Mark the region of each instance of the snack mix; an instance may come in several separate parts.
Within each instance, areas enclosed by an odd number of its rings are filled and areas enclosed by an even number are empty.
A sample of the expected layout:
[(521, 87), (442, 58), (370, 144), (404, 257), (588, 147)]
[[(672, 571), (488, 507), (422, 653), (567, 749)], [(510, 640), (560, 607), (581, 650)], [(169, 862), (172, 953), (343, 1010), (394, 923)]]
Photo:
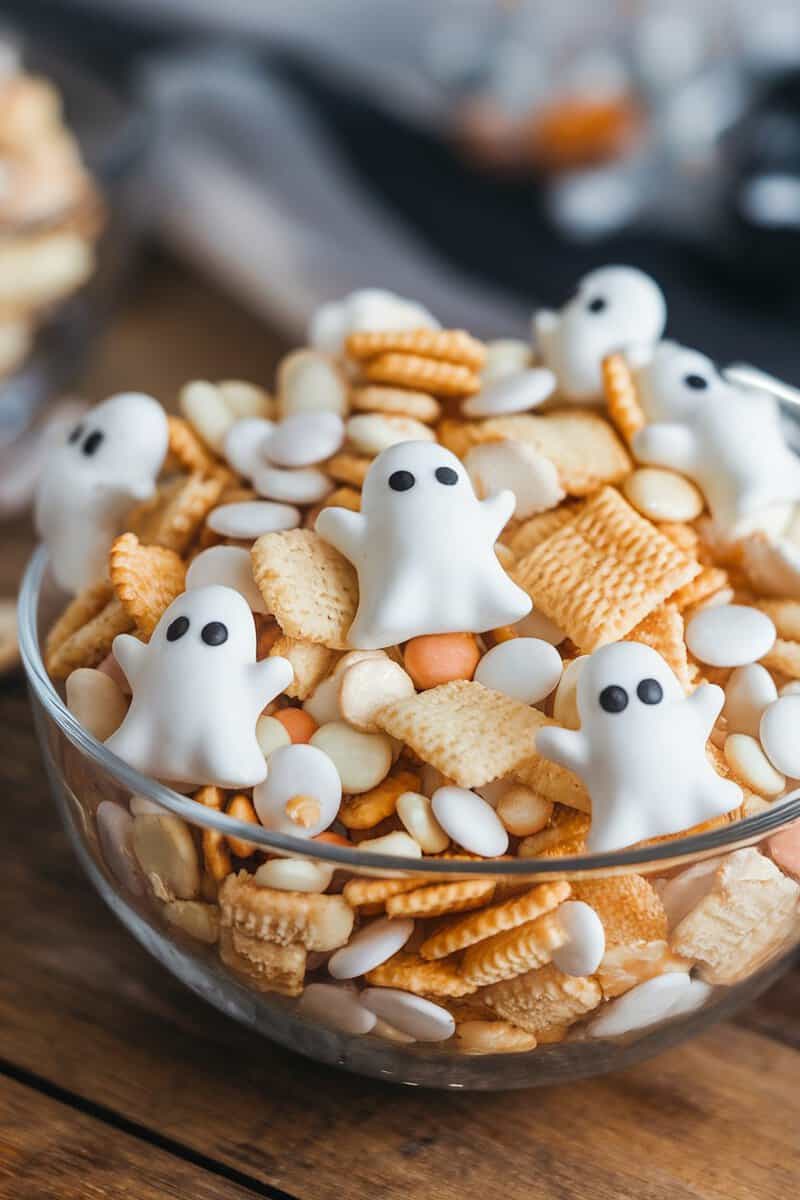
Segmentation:
[(94, 271), (94, 245), (103, 224), (102, 203), (83, 164), (77, 143), (64, 124), (59, 96), (51, 84), (43, 78), (24, 73), (15, 48), (0, 36), (0, 254), (0, 379), (12, 373), (26, 359), (37, 328), (57, 304), (81, 287)]
[[(375, 1035), (397, 1042), (448, 1042), (460, 1054), (520, 1053), (570, 1038), (612, 1038), (689, 1013), (787, 951), (800, 936), (800, 835), (796, 828), (689, 866), (557, 877), (560, 857), (630, 849), (717, 828), (781, 803), (800, 780), (800, 462), (784, 443), (775, 397), (731, 383), (706, 357), (662, 339), (667, 313), (661, 290), (637, 269), (614, 267), (592, 272), (561, 311), (536, 313), (534, 344), (507, 338), (484, 344), (464, 331), (442, 329), (424, 308), (383, 291), (362, 291), (317, 312), (307, 346), (281, 360), (274, 394), (244, 381), (190, 382), (181, 392), (177, 417), (139, 393), (118, 394), (92, 410), (54, 452), (41, 483), (36, 514), (58, 584), (73, 596), (46, 638), (46, 666), (83, 727), (134, 768), (245, 824), (306, 841), (308, 857), (265, 852), (243, 838), (193, 826), (141, 795), (96, 805), (96, 834), (109, 871), (180, 934), (208, 944), (231, 972), (257, 990), (286, 996), (305, 1018), (347, 1035)], [(468, 875), (476, 860), (548, 860), (547, 882)], [(427, 860), (428, 876), (369, 869), (371, 853)], [(359, 849), (362, 869), (340, 868), (313, 855), (333, 845)], [(435, 874), (443, 860), (462, 862), (463, 874)]]

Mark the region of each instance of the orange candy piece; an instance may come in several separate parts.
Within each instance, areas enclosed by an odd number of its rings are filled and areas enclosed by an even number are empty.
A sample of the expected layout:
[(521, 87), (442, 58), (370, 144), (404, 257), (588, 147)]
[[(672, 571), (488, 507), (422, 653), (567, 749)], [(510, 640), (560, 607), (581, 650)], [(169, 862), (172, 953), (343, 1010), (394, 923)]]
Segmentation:
[(288, 707), (274, 712), (273, 717), (286, 727), (286, 729), (293, 744), (308, 743), (318, 727), (312, 717), (304, 709), (293, 707)]
[(480, 653), (474, 636), (469, 633), (452, 633), (425, 635), (411, 639), (404, 648), (404, 666), (418, 689), (424, 690), (455, 680), (471, 680), (480, 658)]

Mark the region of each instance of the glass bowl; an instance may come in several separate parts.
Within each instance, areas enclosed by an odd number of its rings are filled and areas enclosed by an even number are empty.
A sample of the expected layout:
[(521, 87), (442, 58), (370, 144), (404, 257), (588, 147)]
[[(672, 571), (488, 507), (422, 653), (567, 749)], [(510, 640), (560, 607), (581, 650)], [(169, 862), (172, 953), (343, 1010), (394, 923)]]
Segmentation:
[[(800, 916), (795, 895), (779, 920), (766, 916), (741, 948), (746, 961), (734, 979), (698, 988), (703, 1002), (666, 1007), (647, 1024), (612, 1036), (596, 1036), (591, 1023), (607, 1006), (590, 1011), (557, 1041), (512, 1053), (466, 1051), (461, 1033), (442, 1041), (402, 1040), (381, 1022), (367, 1034), (342, 1033), (335, 1013), (256, 986), (258, 982), (223, 963), (215, 923), (176, 926), (169, 902), (154, 895), (131, 850), (132, 822), (143, 818), (129, 815), (132, 796), (136, 814), (178, 818), (195, 847), (205, 833), (215, 831), (256, 844), (257, 856), (309, 857), (309, 842), (238, 821), (181, 795), (136, 772), (87, 733), (72, 716), (45, 671), (38, 640), (65, 602), (49, 574), (46, 553), (39, 549), (28, 567), (20, 597), (20, 639), (38, 736), (55, 801), (80, 862), (99, 894), (134, 936), (179, 979), (226, 1014), (283, 1045), (321, 1062), (412, 1086), (482, 1089), (518, 1088), (558, 1082), (624, 1068), (686, 1038), (751, 1001), (786, 969), (800, 939)], [(334, 883), (356, 876), (405, 879), (421, 884), (470, 879), (493, 880), (507, 895), (545, 881), (568, 879), (575, 887), (608, 876), (646, 876), (661, 889), (688, 867), (761, 843), (800, 819), (800, 793), (749, 819), (696, 836), (606, 855), (493, 861), (431, 859), (411, 860), (315, 842), (313, 857), (335, 869)], [(306, 982), (332, 983), (322, 955), (309, 955)], [(463, 1015), (475, 996), (450, 1003)]]

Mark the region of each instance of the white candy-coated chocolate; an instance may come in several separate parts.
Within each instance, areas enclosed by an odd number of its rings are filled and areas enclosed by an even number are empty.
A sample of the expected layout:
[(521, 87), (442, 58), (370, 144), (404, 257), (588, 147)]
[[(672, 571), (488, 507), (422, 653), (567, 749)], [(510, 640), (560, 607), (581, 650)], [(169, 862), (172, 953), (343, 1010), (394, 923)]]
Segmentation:
[(287, 891), (319, 894), (325, 892), (330, 885), (333, 876), (334, 868), (326, 863), (294, 858), (275, 858), (261, 864), (253, 876), (254, 882), (259, 886)]
[(699, 980), (693, 980), (685, 972), (674, 972), (655, 977), (640, 984), (603, 1007), (599, 1015), (588, 1026), (589, 1035), (596, 1038), (603, 1038), (619, 1036), (659, 1023), (703, 1005), (713, 989), (708, 985)]
[(226, 433), (223, 448), (224, 456), (231, 467), (247, 479), (252, 479), (259, 468), (265, 464), (262, 448), (271, 435), (275, 427), (274, 422), (260, 417), (250, 417), (236, 420)]
[(564, 944), (553, 952), (552, 961), (559, 970), (570, 976), (581, 977), (593, 975), (598, 968), (605, 953), (606, 943), (604, 927), (596, 911), (583, 901), (566, 901), (559, 906), (556, 915), (566, 936)]
[(486, 386), (506, 377), (517, 375), (531, 366), (533, 355), (531, 342), (514, 338), (500, 338), (486, 341), (486, 355), (481, 372), (482, 385)]
[(98, 838), (103, 859), (114, 877), (127, 891), (138, 896), (144, 895), (147, 889), (146, 881), (133, 851), (133, 817), (122, 807), (110, 800), (102, 800), (98, 807), (95, 818)]
[(112, 649), (132, 688), (132, 703), (122, 724), (105, 745), (139, 771), (167, 781), (234, 788), (252, 786), (264, 779), (267, 767), (255, 734), (256, 723), (263, 708), (289, 685), (294, 675), (290, 663), (277, 655), (256, 663), (256, 637), (252, 612), (239, 591), (215, 585), (184, 592), (166, 609), (147, 645), (130, 635), (118, 635)]
[(311, 346), (331, 354), (341, 354), (347, 336), (354, 332), (408, 331), (424, 328), (439, 329), (439, 323), (430, 312), (417, 302), (405, 299), (387, 290), (375, 288), (357, 289), (340, 299), (321, 305), (312, 316), (308, 330), (308, 340)]
[(347, 794), (360, 794), (378, 785), (387, 775), (393, 760), (391, 739), (384, 733), (365, 733), (353, 728), (343, 721), (337, 721), (321, 726), (313, 735), (310, 743), (328, 756), (340, 777), (342, 790)]
[(278, 390), (277, 405), (282, 418), (301, 412), (331, 412), (343, 417), (348, 409), (347, 388), (341, 371), (328, 354), (305, 348), (294, 351), (281, 360), (277, 372)]
[(263, 455), (274, 465), (286, 468), (308, 467), (321, 462), (335, 454), (340, 448), (344, 440), (344, 424), (338, 413), (327, 411), (299, 411), (286, 417), (278, 423), (262, 448)]
[(106, 576), (108, 551), (133, 503), (151, 498), (169, 444), (166, 413), (152, 397), (138, 393), (118, 393), (80, 417), (64, 441), (52, 449), (46, 459), (37, 488), (35, 508), (36, 527), (49, 552), (52, 571), (59, 586), (70, 592), (77, 592)]
[(495, 442), (488, 442), (472, 447), (465, 456), (464, 463), (477, 494), (482, 500), (508, 487), (515, 496), (515, 516), (523, 519), (556, 506), (565, 496), (555, 465), (529, 445), (515, 439), (505, 439)]
[(432, 811), (439, 824), (452, 840), (469, 852), (488, 858), (504, 854), (508, 847), (508, 834), (492, 806), (474, 792), (455, 786), (445, 786), (438, 789), (432, 797)]
[(358, 1036), (368, 1034), (374, 1027), (377, 1015), (361, 1004), (357, 993), (349, 988), (333, 984), (311, 983), (304, 990), (298, 1002), (298, 1011), (308, 1019), (340, 1033)]
[(365, 925), (354, 934), (347, 945), (334, 952), (328, 963), (328, 970), (332, 977), (339, 980), (353, 979), (363, 975), (377, 967), (402, 949), (414, 931), (414, 920), (409, 918), (380, 918)]
[(556, 391), (557, 382), (554, 373), (547, 368), (531, 367), (512, 374), (507, 374), (490, 382), (484, 382), (480, 391), (462, 402), (462, 414), (469, 419), (503, 415), (529, 411), (540, 406)]
[[(311, 838), (326, 830), (336, 818), (341, 801), (342, 790), (338, 772), (328, 756), (314, 746), (305, 744), (292, 744), (273, 751), (269, 758), (267, 778), (254, 789), (253, 804), (262, 826), (270, 830), (298, 837)], [(318, 818), (301, 823), (293, 819), (286, 810), (287, 804), (297, 796), (307, 797), (318, 806)]]
[(426, 1042), (442, 1041), (451, 1037), (455, 1031), (455, 1020), (448, 1010), (424, 998), (398, 989), (386, 988), (367, 988), (361, 993), (360, 1002), (395, 1028), (419, 1041)]
[(761, 718), (760, 727), (760, 735), (761, 743), (770, 761), (777, 770), (792, 779), (800, 779), (800, 695), (789, 694), (780, 697), (766, 708)]
[(434, 817), (430, 799), (422, 793), (406, 792), (398, 796), (396, 813), (408, 833), (418, 844), (424, 854), (432, 855), (443, 851), (449, 846), (449, 838)]
[(261, 750), (266, 760), (276, 750), (291, 743), (290, 735), (285, 725), (273, 716), (264, 714), (256, 722), (256, 737)]
[(266, 464), (257, 467), (252, 480), (255, 490), (265, 498), (289, 504), (314, 504), (323, 499), (333, 488), (331, 478), (315, 467), (286, 469)]
[(422, 858), (422, 850), (418, 842), (406, 832), (394, 831), (380, 837), (368, 839), (359, 842), (359, 850), (383, 855), (416, 858)]
[(289, 530), (298, 527), (301, 522), (301, 515), (298, 509), (290, 505), (262, 500), (260, 501), (245, 501), (223, 505), (212, 510), (207, 519), (207, 525), (211, 530), (219, 535), (240, 540), (254, 540), (266, 533)]
[(349, 632), (350, 644), (358, 648), (376, 648), (394, 645), (423, 634), (487, 630), (519, 620), (531, 610), (530, 598), (506, 575), (494, 552), (494, 544), (513, 510), (514, 496), (509, 490), (478, 502), (461, 461), (443, 447), (435, 443), (409, 442), (386, 449), (371, 465), (364, 483), (360, 513), (332, 506), (323, 510), (316, 520), (316, 531), (354, 564), (358, 573), (360, 598), (357, 616)]
[(186, 574), (186, 591), (216, 585), (220, 585), (236, 591), (243, 597), (253, 612), (262, 614), (267, 611), (263, 598), (253, 578), (251, 557), (249, 551), (241, 547), (219, 545), (211, 547), (200, 552), (191, 562)]
[(716, 525), (731, 536), (745, 531), (753, 517), (777, 504), (800, 499), (800, 463), (785, 442), (777, 401), (767, 393), (738, 387), (727, 382), (705, 355), (672, 342), (662, 342), (648, 363), (635, 371), (637, 392), (648, 423), (633, 439), (633, 451), (640, 462), (673, 469), (692, 478), (705, 497)]
[(754, 663), (734, 669), (725, 687), (725, 703), (723, 711), (729, 733), (743, 733), (758, 738), (761, 717), (766, 707), (778, 697), (777, 688), (771, 675), (767, 669), (758, 663)]
[(562, 660), (557, 650), (547, 642), (538, 639), (517, 637), (497, 644), (482, 657), (474, 674), (474, 679), (485, 686), (529, 705), (538, 703), (551, 693), (560, 681), (562, 673)]
[(216, 451), (221, 453), (225, 438), (236, 418), (232, 409), (226, 404), (221, 391), (216, 385), (206, 381), (198, 380), (187, 383), (181, 390), (179, 396), (179, 406), (181, 411), (206, 444)]
[(371, 457), (377, 455), (394, 445), (409, 441), (435, 441), (435, 434), (425, 424), (411, 417), (405, 416), (386, 415), (377, 413), (364, 413), (350, 417), (346, 425), (347, 438), (357, 452)]
[(706, 743), (724, 701), (724, 692), (714, 685), (701, 685), (689, 697), (664, 659), (654, 649), (634, 642), (620, 642), (598, 649), (582, 666), (576, 687), (580, 730), (546, 727), (537, 732), (535, 742), (538, 753), (576, 773), (584, 781), (592, 801), (592, 822), (587, 841), (588, 852), (614, 851), (646, 839), (678, 832), (728, 812), (742, 802), (741, 787), (717, 774), (706, 755)]
[(703, 496), (691, 481), (675, 472), (655, 467), (641, 467), (634, 471), (624, 480), (622, 489), (627, 500), (643, 515), (653, 521), (669, 521), (688, 522), (698, 517), (704, 508)]
[(332, 674), (323, 680), (301, 706), (314, 720), (318, 726), (340, 721), (342, 717), (339, 701), (340, 678)]
[(785, 790), (786, 784), (785, 776), (774, 768), (757, 739), (747, 734), (733, 733), (726, 738), (724, 745), (725, 758), (735, 778), (759, 795), (770, 797), (779, 795)]
[(711, 890), (716, 872), (723, 859), (715, 857), (695, 863), (666, 881), (660, 892), (660, 898), (666, 912), (670, 930), (674, 929), (705, 897)]
[(82, 727), (99, 741), (104, 741), (111, 736), (122, 723), (128, 708), (128, 700), (116, 682), (108, 675), (96, 669), (80, 668), (68, 675), (65, 686), (67, 707)]
[(577, 402), (597, 400), (602, 396), (602, 360), (610, 353), (632, 347), (648, 347), (656, 343), (662, 335), (666, 322), (666, 306), (663, 294), (652, 279), (637, 269), (624, 266), (608, 266), (591, 272), (580, 280), (575, 294), (560, 311), (541, 310), (533, 315), (534, 343), (545, 365), (554, 372), (558, 381), (559, 398)]
[(686, 642), (691, 652), (700, 662), (717, 667), (737, 667), (754, 663), (768, 653), (774, 644), (776, 633), (774, 623), (766, 614), (754, 608), (743, 605), (726, 604), (703, 608), (694, 614), (687, 623), (685, 631)]
[(559, 645), (566, 639), (566, 635), (552, 620), (534, 609), (514, 625), (515, 630), (520, 637), (538, 638), (555, 646)]

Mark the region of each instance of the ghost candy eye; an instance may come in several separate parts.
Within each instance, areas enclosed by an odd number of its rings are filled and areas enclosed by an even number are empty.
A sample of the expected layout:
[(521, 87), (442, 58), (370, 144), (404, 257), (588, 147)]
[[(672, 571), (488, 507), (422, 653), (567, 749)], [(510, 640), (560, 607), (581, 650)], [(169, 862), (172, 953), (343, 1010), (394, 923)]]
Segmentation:
[(704, 390), (708, 388), (708, 382), (703, 376), (696, 373), (690, 373), (684, 377), (683, 381), (686, 387), (692, 390)]
[(399, 470), (394, 472), (389, 476), (388, 483), (390, 488), (395, 491), (400, 492), (409, 490), (414, 486), (415, 478), (411, 472), (404, 470)]
[(441, 484), (450, 486), (455, 485), (458, 481), (458, 474), (454, 469), (444, 466), (436, 469), (435, 473), (435, 477)]
[(228, 632), (227, 627), (221, 622), (217, 621), (213, 621), (206, 624), (201, 631), (201, 638), (208, 646), (217, 646), (222, 644), (228, 639)]
[(88, 435), (82, 445), (82, 450), (85, 455), (90, 456), (95, 454), (104, 439), (104, 435), (100, 430), (95, 430)]
[(593, 314), (598, 314), (604, 311), (607, 307), (607, 302), (605, 298), (601, 296), (598, 296), (591, 299), (586, 305), (587, 311)]
[(78, 442), (84, 433), (85, 426), (81, 423), (76, 426), (69, 435), (68, 442), (71, 444)]
[(658, 681), (652, 678), (646, 678), (639, 683), (637, 687), (637, 695), (641, 702), (648, 705), (656, 705), (663, 699), (663, 690)]
[(183, 637), (189, 628), (189, 622), (188, 618), (184, 616), (180, 616), (171, 622), (167, 630), (166, 637), (167, 641), (173, 642)]
[(599, 696), (599, 703), (601, 708), (607, 713), (614, 714), (621, 712), (628, 706), (628, 695), (624, 688), (617, 685), (610, 685), (603, 689)]

